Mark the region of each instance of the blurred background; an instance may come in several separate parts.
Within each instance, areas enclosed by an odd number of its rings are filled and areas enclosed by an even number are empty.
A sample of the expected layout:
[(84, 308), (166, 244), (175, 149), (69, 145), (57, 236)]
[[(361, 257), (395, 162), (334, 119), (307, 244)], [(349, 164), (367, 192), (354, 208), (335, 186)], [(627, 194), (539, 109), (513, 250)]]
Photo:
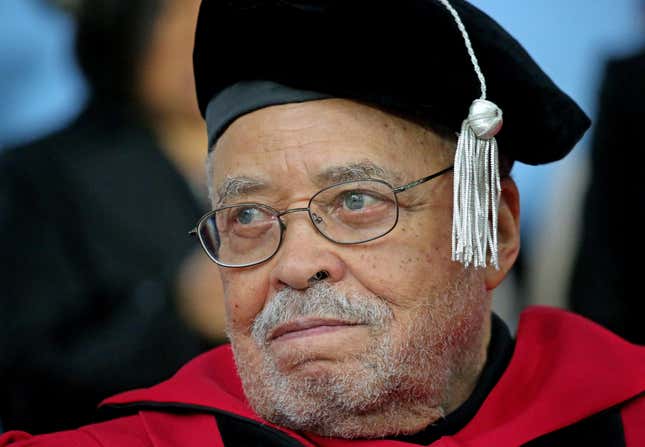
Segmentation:
[(222, 296), (218, 270), (187, 233), (208, 208), (205, 181), (206, 132), (195, 101), (191, 49), (199, 2), (195, 0), (1, 0), (0, 5), (0, 144), (0, 418), (4, 430), (19, 429), (37, 433), (66, 429), (95, 421), (97, 403), (110, 395), (128, 389), (149, 386), (167, 378), (192, 357), (224, 341)]
[[(0, 0), (0, 347), (0, 429), (24, 429), (35, 433), (73, 427), (91, 420), (91, 409), (104, 397), (129, 387), (149, 385), (165, 378), (190, 357), (223, 341), (221, 293), (216, 272), (184, 234), (207, 207), (204, 184), (205, 132), (193, 99), (190, 54), (198, 0)], [(624, 75), (618, 88), (609, 89), (611, 67), (633, 60), (645, 42), (645, 8), (643, 0), (521, 0), (470, 0), (505, 26), (528, 50), (543, 68), (604, 130), (592, 129), (565, 161), (542, 167), (515, 166), (513, 173), (522, 194), (522, 261), (494, 299), (497, 311), (515, 328), (520, 310), (530, 304), (556, 305), (585, 313), (636, 342), (645, 343), (643, 332), (632, 332), (624, 316), (635, 312), (627, 297), (625, 275), (637, 277), (620, 262), (626, 243), (608, 237), (626, 230), (620, 209), (597, 208), (623, 192), (603, 189), (620, 166), (607, 173), (594, 165), (612, 166), (620, 147), (611, 152), (613, 132), (624, 132), (609, 126), (618, 112), (601, 110), (628, 84), (633, 87), (624, 99), (642, 94), (645, 75)], [(642, 207), (629, 213), (642, 216), (643, 194), (616, 203)], [(75, 412), (60, 412), (62, 402)]]
[[(519, 2), (500, 0), (471, 0), (497, 20), (518, 39), (552, 79), (582, 107), (595, 124), (574, 150), (563, 161), (536, 167), (517, 163), (512, 172), (520, 190), (522, 249), (519, 263), (516, 267), (514, 276), (495, 297), (497, 310), (511, 325), (516, 325), (518, 310), (531, 303), (570, 308), (593, 318), (625, 336), (623, 322), (610, 322), (603, 313), (609, 312), (609, 304), (592, 311), (583, 305), (573, 305), (571, 288), (580, 289), (579, 282), (586, 283), (585, 293), (593, 295), (599, 285), (586, 281), (592, 278), (604, 284), (604, 295), (598, 298), (590, 297), (581, 299), (592, 302), (596, 299), (607, 301), (611, 292), (607, 287), (607, 266), (616, 260), (609, 257), (609, 249), (584, 254), (598, 259), (598, 264), (590, 266), (573, 281), (575, 270), (580, 258), (580, 245), (607, 244), (613, 243), (606, 234), (589, 236), (589, 222), (583, 222), (583, 215), (591, 213), (584, 207), (592, 176), (591, 159), (594, 145), (598, 146), (596, 135), (599, 122), (600, 94), (609, 61), (628, 57), (645, 49), (645, 0), (600, 0), (589, 2), (582, 0), (531, 0)], [(627, 83), (644, 87), (645, 72), (641, 76), (635, 75)], [(590, 197), (591, 201), (616, 200), (603, 194)], [(609, 217), (592, 210), (590, 219), (604, 219)], [(615, 156), (625, 150), (619, 143), (613, 142)], [(638, 342), (645, 343), (645, 331), (639, 330)], [(643, 201), (633, 203), (642, 215)]]

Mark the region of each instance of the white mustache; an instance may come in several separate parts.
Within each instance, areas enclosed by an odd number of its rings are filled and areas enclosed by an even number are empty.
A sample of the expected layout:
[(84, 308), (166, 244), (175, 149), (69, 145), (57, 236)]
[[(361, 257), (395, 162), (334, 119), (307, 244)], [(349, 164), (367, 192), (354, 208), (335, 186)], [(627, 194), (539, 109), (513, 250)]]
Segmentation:
[(254, 320), (251, 332), (257, 344), (262, 345), (266, 343), (269, 333), (278, 326), (292, 321), (299, 318), (326, 318), (346, 321), (357, 324), (363, 324), (373, 326), (384, 326), (392, 317), (392, 310), (381, 300), (373, 297), (357, 296), (352, 296), (351, 299), (327, 283), (323, 282), (318, 282), (302, 292), (288, 287), (279, 291), (267, 304)]

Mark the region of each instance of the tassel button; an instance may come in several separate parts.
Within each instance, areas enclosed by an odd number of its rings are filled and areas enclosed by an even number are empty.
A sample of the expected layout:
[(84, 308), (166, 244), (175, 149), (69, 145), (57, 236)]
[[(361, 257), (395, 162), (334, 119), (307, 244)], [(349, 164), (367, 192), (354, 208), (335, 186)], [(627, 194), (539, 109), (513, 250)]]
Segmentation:
[(472, 104), (469, 111), (468, 121), (472, 130), (478, 138), (485, 140), (489, 140), (495, 137), (501, 129), (503, 124), (503, 115), (502, 111), (497, 105), (490, 101), (482, 99), (477, 99)]

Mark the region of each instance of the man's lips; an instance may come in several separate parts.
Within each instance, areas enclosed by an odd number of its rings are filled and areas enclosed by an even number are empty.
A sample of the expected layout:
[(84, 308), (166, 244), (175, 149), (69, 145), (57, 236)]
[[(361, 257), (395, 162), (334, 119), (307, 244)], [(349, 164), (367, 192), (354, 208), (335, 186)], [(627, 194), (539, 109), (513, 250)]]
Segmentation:
[(279, 338), (283, 340), (310, 335), (315, 335), (326, 332), (330, 332), (336, 330), (361, 325), (361, 323), (331, 319), (310, 318), (288, 322), (277, 327), (269, 333), (268, 341), (273, 341)]

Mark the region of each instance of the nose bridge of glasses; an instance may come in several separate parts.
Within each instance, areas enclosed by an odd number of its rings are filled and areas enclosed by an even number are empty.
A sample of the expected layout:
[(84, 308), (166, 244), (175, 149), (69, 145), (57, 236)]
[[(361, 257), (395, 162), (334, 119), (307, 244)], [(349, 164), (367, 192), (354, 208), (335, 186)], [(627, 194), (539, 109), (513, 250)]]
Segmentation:
[(277, 214), (277, 217), (282, 217), (282, 216), (298, 212), (309, 212), (309, 208), (305, 207), (301, 207), (299, 208), (293, 208), (282, 211)]
[(316, 227), (323, 221), (323, 218), (319, 216), (308, 207), (299, 207), (297, 208), (293, 208), (282, 211), (277, 214), (277, 216), (283, 228), (283, 230), (286, 229), (286, 225), (281, 217), (290, 214), (300, 212), (307, 212), (309, 219), (313, 222)]

